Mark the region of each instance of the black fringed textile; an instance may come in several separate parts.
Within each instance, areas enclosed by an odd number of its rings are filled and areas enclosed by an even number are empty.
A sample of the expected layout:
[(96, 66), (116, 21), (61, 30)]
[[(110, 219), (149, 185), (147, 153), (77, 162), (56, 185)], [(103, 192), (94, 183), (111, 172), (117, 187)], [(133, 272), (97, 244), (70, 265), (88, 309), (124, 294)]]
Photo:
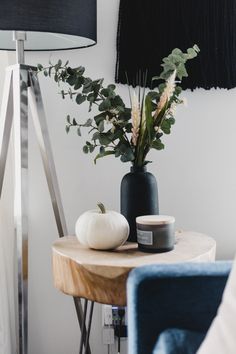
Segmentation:
[(138, 83), (139, 72), (148, 72), (147, 86), (151, 87), (151, 78), (159, 74), (161, 70), (160, 66), (163, 57), (167, 56), (176, 46), (183, 51), (197, 43), (201, 51), (197, 58), (187, 63), (189, 77), (183, 80), (182, 87), (193, 89), (200, 87), (207, 89), (214, 87), (231, 89), (236, 86), (236, 0), (120, 0), (119, 22), (118, 26), (117, 49), (116, 82), (127, 83), (127, 75), (130, 84), (134, 86)]

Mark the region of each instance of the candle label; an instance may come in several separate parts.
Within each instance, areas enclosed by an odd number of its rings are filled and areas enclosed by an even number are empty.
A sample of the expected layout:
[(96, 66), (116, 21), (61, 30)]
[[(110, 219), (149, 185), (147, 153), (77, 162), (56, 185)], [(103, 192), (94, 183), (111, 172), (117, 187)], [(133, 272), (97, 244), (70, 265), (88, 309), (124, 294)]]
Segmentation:
[(137, 230), (137, 239), (138, 243), (142, 244), (143, 245), (153, 245), (153, 232), (151, 231), (145, 231), (138, 229)]

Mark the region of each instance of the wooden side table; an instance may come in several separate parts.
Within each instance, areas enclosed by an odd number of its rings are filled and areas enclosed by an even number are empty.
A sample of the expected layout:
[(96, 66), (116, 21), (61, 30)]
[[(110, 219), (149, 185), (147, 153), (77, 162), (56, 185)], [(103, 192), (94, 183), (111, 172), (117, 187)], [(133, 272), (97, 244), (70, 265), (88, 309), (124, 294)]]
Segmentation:
[[(85, 348), (85, 353), (87, 354), (89, 338), (94, 302), (122, 306), (126, 306), (126, 282), (129, 272), (133, 269), (145, 265), (160, 263), (193, 262), (209, 262), (215, 260), (216, 242), (209, 236), (194, 232), (186, 232), (180, 231), (176, 233), (176, 244), (174, 250), (166, 253), (144, 253), (139, 251), (136, 243), (127, 243), (116, 250), (108, 251), (98, 251), (86, 248), (78, 243), (77, 239), (73, 236), (64, 237), (56, 241), (53, 245), (53, 271), (55, 287), (64, 293), (71, 296), (85, 298), (84, 307), (84, 314), (80, 347), (80, 353), (82, 353), (84, 342)], [(90, 301), (90, 311), (87, 331), (86, 328), (86, 319), (87, 315), (88, 301)]]

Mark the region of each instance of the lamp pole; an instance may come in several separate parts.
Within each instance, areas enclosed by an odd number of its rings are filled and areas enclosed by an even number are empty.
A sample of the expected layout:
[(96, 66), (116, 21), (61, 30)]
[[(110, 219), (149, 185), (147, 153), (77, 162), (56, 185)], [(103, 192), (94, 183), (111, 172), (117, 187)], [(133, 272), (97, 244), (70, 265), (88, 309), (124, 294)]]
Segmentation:
[[(59, 235), (61, 237), (68, 234), (66, 224), (53, 157), (39, 83), (36, 75), (37, 69), (24, 64), (24, 42), (26, 38), (25, 32), (14, 32), (14, 38), (16, 41), (16, 46), (17, 64), (11, 66), (6, 69), (6, 74), (3, 98), (1, 109), (0, 130), (0, 196), (1, 198), (2, 187), (10, 138), (11, 127), (14, 123), (14, 225), (16, 244), (18, 278), (17, 276), (18, 299), (18, 354), (28, 354), (28, 125), (29, 109), (30, 109), (33, 122), (40, 150), (51, 199), (53, 209)], [(79, 308), (80, 316), (83, 316)]]
[[(4, 86), (0, 116), (0, 199), (1, 197), (12, 124), (14, 124), (14, 223), (18, 269), (18, 354), (28, 354), (28, 129), (29, 109), (31, 113), (30, 118), (33, 122), (41, 155), (59, 236), (62, 237), (68, 234), (55, 167), (40, 87), (37, 76), (37, 68), (25, 64), (25, 50), (47, 51), (75, 49), (95, 45), (97, 41), (96, 32), (96, 0), (71, 0), (69, 9), (65, 2), (65, 6), (55, 7), (54, 2), (48, 2), (46, 12), (42, 2), (36, 2), (32, 8), (27, 0), (9, 0), (2, 2), (0, 14), (0, 50), (16, 50), (16, 64), (7, 68)], [(80, 298), (74, 298), (75, 306), (80, 327), (85, 329), (82, 339), (84, 346), (87, 350), (87, 354), (91, 353), (88, 343), (87, 328), (83, 326), (84, 316)], [(23, 47), (27, 38), (27, 44), (26, 49)], [(13, 32), (12, 28), (21, 29)], [(12, 40), (12, 32), (15, 45)]]
[(27, 39), (26, 32), (22, 31), (13, 31), (13, 40), (16, 41), (16, 63), (19, 64), (24, 64), (25, 62), (24, 44), (24, 43), (26, 40)]

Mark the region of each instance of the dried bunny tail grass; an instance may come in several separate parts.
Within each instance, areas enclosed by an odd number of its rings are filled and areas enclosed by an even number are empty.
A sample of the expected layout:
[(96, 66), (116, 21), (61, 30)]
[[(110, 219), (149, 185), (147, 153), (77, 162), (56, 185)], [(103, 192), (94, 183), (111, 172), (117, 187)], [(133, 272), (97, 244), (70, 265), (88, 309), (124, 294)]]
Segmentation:
[(136, 146), (139, 135), (140, 124), (141, 118), (140, 103), (136, 94), (134, 90), (133, 95), (133, 96), (131, 100), (131, 110), (132, 128), (132, 137), (131, 139), (134, 146)]
[(162, 110), (166, 104), (167, 100), (168, 102), (168, 97), (165, 92), (163, 92), (158, 103), (156, 110), (153, 117), (154, 119), (155, 120), (158, 116), (159, 114)]
[(176, 70), (174, 70), (174, 71), (166, 81), (166, 85), (164, 90), (162, 94), (158, 103), (157, 108), (154, 114), (154, 121), (158, 116), (159, 114), (162, 110), (166, 104), (170, 99), (172, 97), (175, 90), (176, 84), (175, 80), (176, 78)]
[(170, 76), (166, 81), (166, 86), (164, 90), (164, 91), (168, 98), (168, 100), (172, 97), (175, 90), (176, 84), (175, 80), (176, 78), (176, 71), (175, 69), (172, 75), (170, 75)]

